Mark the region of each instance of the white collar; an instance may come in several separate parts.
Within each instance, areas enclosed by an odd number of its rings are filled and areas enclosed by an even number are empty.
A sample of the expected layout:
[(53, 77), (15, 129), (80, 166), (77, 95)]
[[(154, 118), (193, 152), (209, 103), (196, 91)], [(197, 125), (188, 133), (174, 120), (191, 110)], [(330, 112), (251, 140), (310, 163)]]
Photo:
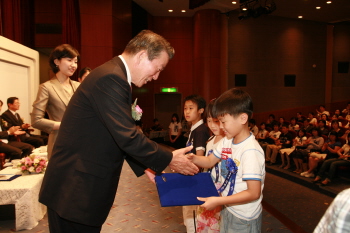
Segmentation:
[(201, 120), (200, 120), (195, 124), (191, 126), (191, 132), (197, 128), (199, 126), (204, 123), (202, 118)]
[(131, 86), (131, 76), (130, 71), (126, 62), (122, 56), (122, 55), (117, 56), (121, 59), (125, 66), (127, 74), (127, 80), (130, 86)]
[(16, 116), (16, 112), (11, 110), (10, 108), (9, 110), (12, 114)]

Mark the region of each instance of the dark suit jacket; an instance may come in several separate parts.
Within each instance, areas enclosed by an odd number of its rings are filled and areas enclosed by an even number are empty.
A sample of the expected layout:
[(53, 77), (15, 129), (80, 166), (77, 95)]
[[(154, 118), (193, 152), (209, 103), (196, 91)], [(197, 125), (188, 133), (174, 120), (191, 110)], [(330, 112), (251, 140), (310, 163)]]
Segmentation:
[[(0, 126), (2, 131), (0, 131), (0, 139), (8, 139), (9, 136), (7, 131), (8, 129), (8, 127), (5, 127), (3, 124), (3, 120), (1, 116), (0, 117)], [(2, 143), (0, 140), (0, 144)]]
[(93, 70), (80, 86), (72, 97), (64, 115), (59, 132), (48, 167), (45, 174), (39, 197), (40, 202), (54, 210), (63, 218), (86, 225), (101, 226), (107, 217), (114, 200), (124, 159), (128, 161), (136, 175), (142, 175), (147, 166), (157, 172), (163, 171), (172, 159), (172, 152), (151, 141), (137, 130), (134, 121), (131, 116), (131, 105), (132, 101), (131, 88), (127, 81), (126, 68), (118, 56), (108, 62)]
[[(17, 126), (22, 126), (23, 122), (21, 118), (17, 119), (9, 109), (8, 109), (1, 115), (4, 120), (7, 121), (8, 125), (8, 127)], [(25, 141), (24, 140), (26, 136), (24, 133), (23, 135), (19, 135), (21, 141)], [(16, 138), (14, 136), (10, 136), (10, 140), (16, 141)]]

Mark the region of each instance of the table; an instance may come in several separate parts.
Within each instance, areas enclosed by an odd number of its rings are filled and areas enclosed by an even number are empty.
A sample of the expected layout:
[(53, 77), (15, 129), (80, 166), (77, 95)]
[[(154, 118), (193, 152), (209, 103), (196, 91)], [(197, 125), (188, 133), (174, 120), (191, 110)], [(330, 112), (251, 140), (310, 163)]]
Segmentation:
[[(38, 200), (38, 197), (44, 174), (32, 174), (30, 175), (24, 175), (15, 179), (11, 181), (0, 181), (0, 205), (4, 205), (15, 204), (16, 230), (31, 229), (35, 227), (38, 223), (44, 216), (46, 212), (46, 206), (42, 205)], [(20, 171), (17, 169), (12, 169), (12, 167), (8, 167), (0, 171), (0, 174), (15, 174)]]

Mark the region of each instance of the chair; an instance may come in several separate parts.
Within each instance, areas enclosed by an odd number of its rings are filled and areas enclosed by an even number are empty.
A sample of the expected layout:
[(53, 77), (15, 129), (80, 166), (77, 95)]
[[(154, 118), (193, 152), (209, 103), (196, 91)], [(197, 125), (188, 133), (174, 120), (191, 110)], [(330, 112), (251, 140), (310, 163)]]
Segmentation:
[(2, 170), (5, 163), (5, 154), (4, 153), (0, 153), (0, 170)]
[(293, 130), (289, 130), (289, 132), (292, 136), (294, 140), (297, 136), (297, 132)]

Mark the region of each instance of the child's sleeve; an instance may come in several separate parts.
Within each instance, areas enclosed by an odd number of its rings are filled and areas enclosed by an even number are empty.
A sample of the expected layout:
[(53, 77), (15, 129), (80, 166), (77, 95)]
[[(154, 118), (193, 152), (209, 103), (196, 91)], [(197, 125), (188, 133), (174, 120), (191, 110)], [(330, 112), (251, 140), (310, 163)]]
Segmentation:
[(206, 145), (206, 143), (209, 138), (209, 133), (207, 128), (206, 127), (202, 127), (200, 131), (196, 132), (195, 136), (194, 134), (193, 143), (195, 145), (193, 145), (196, 151), (201, 150), (205, 151)]
[(249, 180), (253, 180), (262, 181), (265, 172), (264, 169), (264, 156), (261, 151), (260, 151), (256, 149), (249, 149), (243, 153), (241, 162), (242, 164), (242, 180), (246, 181)]

